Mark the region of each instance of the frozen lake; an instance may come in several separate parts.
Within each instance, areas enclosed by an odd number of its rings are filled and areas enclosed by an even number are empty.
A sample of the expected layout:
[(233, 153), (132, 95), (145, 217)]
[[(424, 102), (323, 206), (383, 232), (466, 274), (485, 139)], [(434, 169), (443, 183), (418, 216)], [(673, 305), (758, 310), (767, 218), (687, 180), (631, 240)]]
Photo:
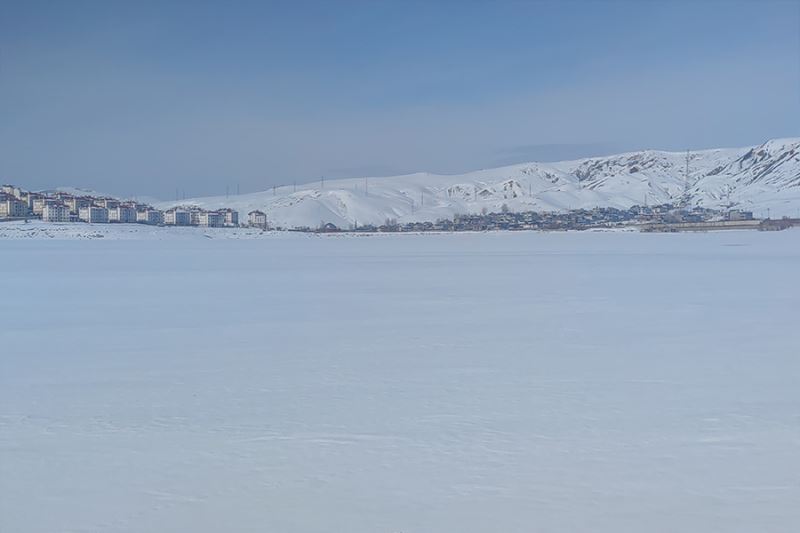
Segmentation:
[(175, 238), (0, 240), (0, 531), (19, 533), (72, 532), (480, 533), (565, 532), (794, 532), (800, 529), (800, 229), (773, 233), (747, 232), (648, 235), (633, 233), (513, 233), (323, 237), (278, 235), (255, 239), (211, 239), (190, 232)]

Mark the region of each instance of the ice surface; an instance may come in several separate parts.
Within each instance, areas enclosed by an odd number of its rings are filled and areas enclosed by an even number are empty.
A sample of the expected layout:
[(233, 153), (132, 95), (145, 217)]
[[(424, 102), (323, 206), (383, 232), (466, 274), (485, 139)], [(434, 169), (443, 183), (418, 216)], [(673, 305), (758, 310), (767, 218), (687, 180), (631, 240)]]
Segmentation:
[(18, 533), (71, 532), (347, 532), (351, 533), (604, 532), (791, 532), (800, 530), (800, 331), (798, 327), (800, 230), (693, 234), (582, 233), (513, 233), (312, 237), (268, 234), (258, 240), (210, 239), (195, 231), (164, 240), (144, 231), (132, 239), (4, 239), (0, 246), (0, 531)]

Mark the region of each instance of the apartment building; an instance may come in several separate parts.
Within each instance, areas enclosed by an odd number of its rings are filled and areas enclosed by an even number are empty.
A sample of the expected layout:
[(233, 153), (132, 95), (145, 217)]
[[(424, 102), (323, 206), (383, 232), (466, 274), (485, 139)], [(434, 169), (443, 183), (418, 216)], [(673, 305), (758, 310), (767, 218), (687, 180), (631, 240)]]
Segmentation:
[(251, 226), (266, 228), (267, 226), (267, 215), (263, 212), (259, 210), (255, 210), (248, 213), (248, 224)]
[(218, 211), (203, 211), (199, 212), (198, 219), (198, 225), (205, 227), (224, 227), (226, 220), (225, 213)]
[(164, 224), (164, 217), (163, 212), (155, 209), (147, 208), (136, 211), (136, 221), (140, 223), (154, 225)]
[(188, 211), (181, 209), (173, 208), (164, 212), (164, 224), (178, 226), (187, 226), (191, 225), (191, 215)]
[(57, 223), (70, 222), (71, 218), (69, 209), (64, 202), (52, 201), (46, 203), (43, 208), (42, 215), (42, 220), (46, 222), (52, 222)]
[(93, 206), (80, 208), (79, 215), (79, 220), (84, 222), (93, 223), (109, 223), (109, 210), (103, 207)]
[(118, 205), (108, 209), (109, 222), (128, 223), (135, 223), (137, 220), (137, 211), (133, 207), (126, 205)]
[(7, 193), (0, 193), (0, 218), (24, 217), (28, 215), (29, 211), (26, 203), (19, 199)]

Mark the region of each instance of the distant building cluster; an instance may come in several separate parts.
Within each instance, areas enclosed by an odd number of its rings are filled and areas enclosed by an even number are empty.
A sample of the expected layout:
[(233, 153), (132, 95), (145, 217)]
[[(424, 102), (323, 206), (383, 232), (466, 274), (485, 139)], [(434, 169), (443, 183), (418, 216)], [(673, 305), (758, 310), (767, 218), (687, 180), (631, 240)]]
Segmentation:
[[(683, 231), (713, 229), (766, 228), (762, 221), (753, 219), (753, 212), (740, 210), (723, 211), (699, 207), (687, 208), (672, 204), (663, 204), (654, 206), (633, 206), (627, 209), (600, 207), (589, 209), (576, 209), (565, 212), (512, 212), (504, 205), (500, 212), (491, 212), (457, 215), (452, 219), (440, 219), (434, 222), (426, 221), (399, 223), (393, 219), (388, 219), (381, 225), (363, 225), (342, 229), (330, 223), (321, 224), (317, 229), (303, 228), (299, 230), (325, 233), (340, 232), (415, 232), (521, 230), (553, 231), (634, 226), (646, 231)], [(785, 227), (786, 221), (779, 228)]]
[(169, 209), (163, 212), (163, 225), (176, 226), (228, 227), (239, 227), (238, 212), (229, 208), (211, 211), (202, 209), (196, 206), (177, 206)]
[(239, 227), (238, 212), (232, 209), (225, 209), (209, 211), (195, 206), (179, 206), (163, 211), (144, 203), (133, 201), (124, 201), (109, 197), (99, 197), (88, 195), (76, 195), (65, 192), (32, 192), (13, 185), (1, 185), (0, 190), (0, 219), (18, 219), (39, 218), (45, 222), (57, 223), (72, 222), (82, 222), (98, 224), (115, 223), (136, 223), (154, 225), (218, 227)]
[(634, 206), (628, 209), (601, 207), (590, 209), (576, 209), (565, 212), (538, 212), (534, 211), (512, 212), (505, 206), (498, 212), (485, 211), (481, 213), (456, 215), (453, 219), (440, 219), (434, 222), (426, 221), (399, 223), (393, 219), (388, 219), (381, 225), (362, 225), (343, 230), (328, 222), (315, 229), (305, 228), (306, 231), (325, 232), (353, 231), (364, 232), (414, 232), (437, 231), (481, 231), (504, 230), (579, 230), (595, 228), (608, 228), (632, 224), (668, 224), (723, 220), (740, 221), (754, 219), (751, 212), (734, 210), (726, 212), (703, 208), (686, 209), (670, 204), (653, 206)]

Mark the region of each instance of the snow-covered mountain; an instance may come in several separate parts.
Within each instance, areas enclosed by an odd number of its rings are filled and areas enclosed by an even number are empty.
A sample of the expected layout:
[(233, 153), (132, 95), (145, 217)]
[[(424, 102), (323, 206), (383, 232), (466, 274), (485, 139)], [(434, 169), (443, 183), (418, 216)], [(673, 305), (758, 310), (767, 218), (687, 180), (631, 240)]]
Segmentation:
[[(380, 224), (390, 218), (403, 222), (435, 220), (461, 214), (500, 210), (505, 203), (511, 211), (555, 211), (602, 206), (624, 208), (634, 205), (676, 202), (686, 195), (686, 152), (645, 151), (553, 163), (527, 163), (455, 175), (420, 173), (390, 177), (327, 180), (299, 186), (285, 186), (262, 192), (228, 197), (193, 198), (180, 202), (211, 209), (230, 207), (238, 210), (244, 218), (249, 211), (257, 209), (266, 212), (271, 225), (286, 227), (315, 227), (325, 222), (345, 227), (355, 224)], [(736, 207), (774, 216), (797, 216), (800, 205), (800, 138), (772, 140), (755, 147), (696, 151), (689, 154), (688, 200), (694, 205), (716, 208)], [(159, 207), (171, 207), (176, 202), (164, 202)]]

